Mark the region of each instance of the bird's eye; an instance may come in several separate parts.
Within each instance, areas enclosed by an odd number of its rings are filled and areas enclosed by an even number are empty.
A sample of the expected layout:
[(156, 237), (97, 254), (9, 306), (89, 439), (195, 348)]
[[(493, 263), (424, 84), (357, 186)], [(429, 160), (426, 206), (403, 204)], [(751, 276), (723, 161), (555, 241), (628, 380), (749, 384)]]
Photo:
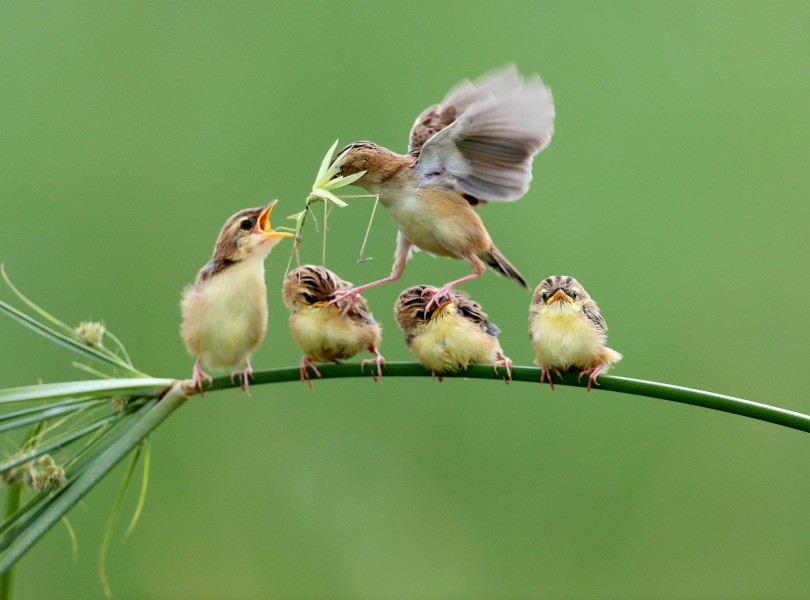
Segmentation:
[(576, 300), (577, 296), (577, 292), (573, 290), (572, 289), (568, 295), (573, 299)]
[(245, 219), (243, 220), (242, 220), (239, 227), (243, 230), (249, 230), (253, 228), (254, 224), (253, 220), (251, 219)]
[(315, 302), (315, 298), (311, 294), (304, 292), (302, 295), (307, 303), (312, 304)]
[(543, 301), (547, 301), (550, 296), (550, 292), (546, 291), (547, 292), (543, 292), (541, 297)]
[(422, 310), (417, 310), (415, 314), (415, 316), (419, 319), (424, 320), (425, 316), (425, 312)]

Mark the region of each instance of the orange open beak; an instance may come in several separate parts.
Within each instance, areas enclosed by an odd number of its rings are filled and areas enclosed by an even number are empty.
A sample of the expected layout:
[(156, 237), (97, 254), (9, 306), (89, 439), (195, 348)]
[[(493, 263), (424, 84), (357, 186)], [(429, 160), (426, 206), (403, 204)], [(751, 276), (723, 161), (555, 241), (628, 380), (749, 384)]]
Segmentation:
[(292, 237), (294, 233), (276, 231), (271, 228), (269, 217), (273, 207), (277, 202), (276, 198), (266, 206), (260, 214), (257, 223), (257, 228), (259, 232), (271, 237)]
[(569, 296), (562, 290), (558, 290), (557, 292), (547, 300), (547, 305), (549, 305), (559, 301), (562, 301), (570, 303), (574, 300)]

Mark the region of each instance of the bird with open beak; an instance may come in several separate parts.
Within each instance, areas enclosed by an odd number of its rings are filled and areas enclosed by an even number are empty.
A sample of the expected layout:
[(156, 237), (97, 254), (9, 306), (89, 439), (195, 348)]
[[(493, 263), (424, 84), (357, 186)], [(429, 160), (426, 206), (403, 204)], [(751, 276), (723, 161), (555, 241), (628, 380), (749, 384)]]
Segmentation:
[(188, 351), (197, 357), (193, 370), (192, 387), (204, 393), (203, 380), (213, 383), (212, 377), (203, 371), (202, 364), (214, 369), (229, 369), (244, 364), (244, 370), (231, 372), (231, 379), (240, 376), (242, 390), (249, 392), (249, 379), (253, 373), (249, 357), (260, 345), (266, 332), (268, 315), (266, 295), (264, 260), (274, 246), (284, 237), (292, 237), (291, 233), (276, 231), (271, 228), (269, 216), (277, 200), (273, 200), (267, 206), (242, 210), (230, 217), (222, 228), (216, 243), (212, 259), (198, 272), (195, 282), (184, 291), (181, 303), (183, 318), (181, 333)]
[(536, 364), (542, 368), (540, 383), (547, 379), (553, 391), (552, 369), (561, 378), (561, 371), (576, 369), (580, 371), (579, 378), (588, 374), (587, 392), (593, 384), (598, 385), (597, 377), (623, 356), (607, 346), (607, 325), (597, 305), (577, 280), (569, 276), (553, 276), (545, 279), (536, 288), (530, 305), (529, 320), (529, 332), (536, 351)]
[(471, 364), (492, 364), (497, 372), (499, 366), (505, 368), (507, 383), (511, 381), (512, 360), (504, 355), (497, 336), (500, 331), (496, 325), (489, 321), (481, 306), (463, 292), (457, 292), (454, 299), (445, 294), (438, 302), (432, 302), (436, 293), (436, 289), (425, 285), (419, 285), (404, 290), (397, 299), (395, 306), (395, 318), (405, 337), (406, 344), (423, 366), (431, 370), (434, 375), (451, 372), (467, 368)]
[(365, 172), (355, 184), (378, 196), (399, 230), (393, 268), (389, 277), (336, 293), (336, 297), (353, 301), (362, 290), (399, 279), (412, 252), (417, 249), (436, 255), (465, 260), (471, 265), (473, 273), (444, 284), (433, 297), (431, 306), (452, 293), (455, 286), (483, 275), (487, 266), (528, 288), (523, 277), (494, 244), (474, 206), (487, 201), (510, 201), (519, 199), (527, 192), (532, 175), (532, 162), (535, 155), (550, 143), (553, 131), (554, 110), (552, 94), (537, 75), (523, 79), (512, 65), (474, 81), (464, 81), (450, 91), (442, 102), (428, 108), (419, 115), (411, 130), (408, 154), (402, 155), (370, 142), (355, 142), (341, 150), (334, 163), (342, 176)]
[(306, 381), (312, 387), (308, 367), (316, 376), (322, 377), (313, 361), (340, 363), (351, 358), (361, 351), (366, 349), (375, 355), (375, 359), (362, 359), (361, 370), (369, 363), (376, 363), (376, 379), (381, 378), (385, 360), (378, 350), (381, 340), (381, 329), (371, 313), (365, 298), (359, 296), (346, 313), (345, 317), (341, 316), (342, 306), (329, 305), (333, 292), (351, 288), (352, 284), (343, 280), (327, 268), (314, 265), (305, 265), (292, 270), (285, 279), (283, 286), (283, 300), (291, 312), (290, 326), (293, 337), (305, 353), (300, 362), (301, 379)]

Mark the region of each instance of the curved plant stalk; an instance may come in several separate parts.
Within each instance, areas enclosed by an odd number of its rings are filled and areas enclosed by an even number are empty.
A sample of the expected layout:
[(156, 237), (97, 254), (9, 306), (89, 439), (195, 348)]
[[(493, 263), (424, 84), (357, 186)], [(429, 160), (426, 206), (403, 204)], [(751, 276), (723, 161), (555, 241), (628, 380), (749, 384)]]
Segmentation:
[[(591, 389), (617, 392), (677, 402), (739, 415), (803, 431), (810, 432), (810, 415), (726, 395), (669, 384), (610, 375), (601, 375), (599, 379), (599, 386)], [(275, 383), (300, 380), (299, 367), (288, 367), (254, 372), (254, 384)], [(387, 363), (382, 377), (432, 377), (431, 372), (415, 362)], [(317, 365), (324, 378), (371, 377), (370, 372), (363, 373), (359, 364), (352, 363)], [(543, 397), (550, 393), (548, 386), (539, 384), (541, 370), (537, 367), (516, 366), (512, 367), (512, 381), (537, 384), (537, 393)], [(503, 375), (495, 372), (491, 365), (474, 365), (465, 371), (443, 374), (444, 378), (459, 378), (503, 380)], [(560, 380), (555, 378), (555, 384), (585, 388), (587, 380), (577, 381), (577, 373), (569, 372)], [(214, 379), (211, 390), (239, 387), (239, 383), (233, 384), (228, 377), (219, 377)]]

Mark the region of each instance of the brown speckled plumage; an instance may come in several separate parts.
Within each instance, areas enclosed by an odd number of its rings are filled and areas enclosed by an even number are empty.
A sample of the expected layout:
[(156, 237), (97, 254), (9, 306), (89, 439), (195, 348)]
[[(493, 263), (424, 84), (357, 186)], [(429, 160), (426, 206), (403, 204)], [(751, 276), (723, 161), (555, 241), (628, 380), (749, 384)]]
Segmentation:
[[(321, 302), (325, 303), (331, 301), (333, 292), (349, 290), (353, 284), (343, 280), (332, 271), (322, 266), (312, 265), (303, 265), (290, 272), (284, 281), (283, 292), (284, 300), (289, 309), (300, 306), (309, 306)], [(358, 297), (357, 301), (352, 305), (345, 316), (363, 323), (371, 324), (375, 323), (366, 299), (362, 297)]]
[[(426, 311), (425, 307), (433, 297), (435, 290), (432, 286), (418, 285), (409, 288), (403, 291), (398, 298), (395, 305), (395, 317), (399, 326), (405, 333), (406, 343), (410, 344), (412, 338), (419, 325), (428, 322), (438, 309), (435, 305)], [(457, 310), (463, 318), (475, 324), (482, 331), (495, 337), (501, 331), (495, 324), (489, 321), (487, 315), (479, 304), (470, 298), (467, 293), (458, 290), (453, 293), (457, 300), (456, 305)]]

